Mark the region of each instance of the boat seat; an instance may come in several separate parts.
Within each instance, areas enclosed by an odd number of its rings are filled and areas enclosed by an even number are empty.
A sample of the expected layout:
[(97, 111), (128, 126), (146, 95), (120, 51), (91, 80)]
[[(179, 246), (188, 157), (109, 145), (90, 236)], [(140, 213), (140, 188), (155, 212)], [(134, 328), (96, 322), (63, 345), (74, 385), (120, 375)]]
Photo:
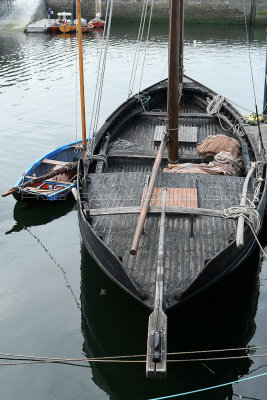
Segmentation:
[(68, 163), (66, 162), (57, 160), (49, 159), (42, 159), (42, 163), (49, 164), (58, 165), (60, 166), (64, 166)]
[[(196, 144), (197, 142), (197, 127), (185, 126), (180, 126), (179, 129), (179, 135), (178, 133), (179, 139), (179, 143), (182, 144)], [(162, 141), (164, 133), (166, 132), (166, 126), (164, 125), (157, 125), (154, 133), (154, 137), (153, 141), (156, 143), (160, 143)]]

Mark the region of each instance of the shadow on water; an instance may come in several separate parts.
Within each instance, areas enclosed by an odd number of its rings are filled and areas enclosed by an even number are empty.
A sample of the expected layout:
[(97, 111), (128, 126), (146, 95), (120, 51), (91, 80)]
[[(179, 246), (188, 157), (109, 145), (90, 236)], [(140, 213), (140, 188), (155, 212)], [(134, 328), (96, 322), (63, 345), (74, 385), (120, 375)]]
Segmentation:
[(54, 220), (64, 216), (70, 212), (76, 209), (76, 203), (74, 199), (69, 199), (65, 201), (61, 201), (54, 203), (44, 204), (44, 201), (41, 206), (28, 206), (28, 204), (23, 202), (16, 202), (13, 213), (13, 217), (16, 222), (12, 228), (5, 233), (10, 234), (14, 232), (20, 232), (21, 230), (29, 228), (33, 226), (46, 225)]
[[(174, 313), (168, 314), (168, 352), (238, 348), (246, 347), (254, 335), (256, 327), (254, 319), (257, 310), (259, 291), (259, 274), (261, 263), (259, 252), (255, 250), (244, 264), (228, 278), (207, 291), (204, 295), (184, 305)], [(104, 275), (87, 253), (85, 248), (82, 244), (81, 253), (81, 302), (82, 308), (81, 327), (84, 340), (83, 349), (87, 357), (146, 354), (147, 327), (149, 312), (123, 292)], [(253, 360), (248, 358), (231, 360), (177, 363), (168, 363), (168, 377), (164, 380), (148, 380), (145, 376), (145, 364), (110, 364), (91, 363), (94, 382), (114, 400), (135, 399), (147, 399), (180, 393), (233, 381), (248, 373)], [(222, 388), (187, 396), (188, 400), (230, 400), (234, 397), (232, 385)], [(248, 353), (244, 350), (233, 352), (223, 353), (224, 356), (244, 356)], [(203, 357), (222, 356), (222, 353), (212, 353)], [(168, 357), (178, 359), (180, 355)], [(197, 355), (191, 355), (192, 359)]]

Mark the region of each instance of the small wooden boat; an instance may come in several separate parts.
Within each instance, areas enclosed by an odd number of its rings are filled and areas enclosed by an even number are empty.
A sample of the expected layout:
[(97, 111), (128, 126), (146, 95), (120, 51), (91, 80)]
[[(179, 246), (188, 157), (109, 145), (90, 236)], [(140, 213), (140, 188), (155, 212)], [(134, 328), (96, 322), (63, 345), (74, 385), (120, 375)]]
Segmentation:
[[(63, 24), (59, 26), (59, 31), (62, 33), (66, 33), (70, 34), (72, 33), (76, 33), (77, 30), (76, 25)], [(88, 26), (84, 27), (82, 27), (82, 33), (87, 33), (91, 31), (91, 28)]]
[(51, 152), (46, 154), (39, 159), (25, 171), (25, 172), (18, 180), (13, 188), (6, 193), (2, 195), (4, 197), (9, 194), (13, 194), (14, 198), (19, 201), (36, 202), (36, 201), (45, 200), (51, 201), (62, 200), (73, 194), (75, 197), (77, 169), (78, 160), (82, 157), (81, 142), (74, 142), (67, 145), (62, 146)]
[[(167, 311), (173, 310), (193, 297), (201, 293), (234, 270), (248, 257), (255, 245), (262, 226), (267, 192), (265, 154), (259, 130), (258, 141), (251, 133), (241, 115), (228, 100), (196, 81), (183, 75), (183, 51), (182, 47), (183, 27), (183, 1), (171, 0), (170, 5), (169, 52), (169, 76), (167, 80), (159, 82), (123, 103), (106, 121), (95, 137), (92, 153), (85, 166), (80, 162), (78, 174), (78, 209), (80, 229), (83, 241), (88, 251), (103, 271), (119, 286), (153, 312), (149, 319), (147, 349), (147, 377), (162, 377), (166, 375), (167, 351)], [(238, 150), (223, 147), (222, 141), (234, 143)], [(234, 168), (238, 166), (236, 172), (225, 171), (226, 164)], [(207, 151), (210, 144), (213, 139), (216, 144), (214, 151)], [(226, 160), (234, 156), (233, 164)]]
[(104, 22), (100, 17), (97, 17), (89, 21), (88, 26), (88, 28), (93, 29), (95, 28), (98, 29), (104, 28), (105, 24), (105, 20)]

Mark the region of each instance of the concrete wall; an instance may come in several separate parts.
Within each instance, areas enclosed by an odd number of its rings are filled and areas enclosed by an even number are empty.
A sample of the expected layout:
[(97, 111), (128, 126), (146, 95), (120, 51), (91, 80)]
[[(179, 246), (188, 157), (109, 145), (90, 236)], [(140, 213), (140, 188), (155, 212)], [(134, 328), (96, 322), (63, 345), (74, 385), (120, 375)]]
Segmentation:
[(29, 24), (40, 19), (48, 17), (47, 16), (47, 9), (45, 0), (39, 0), (38, 4), (37, 5), (29, 22)]
[[(185, 19), (198, 21), (201, 20), (211, 20), (224, 22), (231, 21), (241, 22), (244, 18), (243, 11), (243, 0), (185, 0)], [(113, 17), (140, 17), (143, 4), (143, 0), (114, 0), (113, 13)], [(73, 0), (46, 0), (46, 4), (53, 9), (55, 13), (62, 11), (68, 11), (72, 12), (73, 6)], [(153, 17), (162, 18), (160, 17), (166, 18), (168, 15), (169, 0), (154, 0)], [(90, 17), (94, 16), (95, 2), (94, 0), (82, 0), (81, 4), (83, 17)], [(257, 11), (267, 10), (267, 0), (257, 0)], [(246, 14), (248, 18), (250, 14), (251, 0), (245, 0)], [(106, 0), (102, 0), (102, 9), (104, 14), (105, 10)]]

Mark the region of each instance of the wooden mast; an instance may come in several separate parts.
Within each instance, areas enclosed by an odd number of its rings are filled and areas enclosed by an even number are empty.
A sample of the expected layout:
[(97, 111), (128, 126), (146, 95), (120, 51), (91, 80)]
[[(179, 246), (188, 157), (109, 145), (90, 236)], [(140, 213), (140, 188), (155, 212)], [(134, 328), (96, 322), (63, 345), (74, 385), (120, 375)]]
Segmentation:
[(168, 96), (167, 100), (168, 118), (168, 134), (169, 138), (168, 149), (168, 157), (170, 163), (178, 163), (178, 117), (179, 89), (180, 61), (181, 48), (181, 43), (182, 29), (181, 24), (183, 9), (183, 0), (170, 0), (170, 16), (169, 39), (169, 56), (168, 60), (169, 64), (168, 85)]
[(85, 113), (85, 109), (84, 88), (84, 82), (83, 61), (82, 40), (82, 35), (81, 14), (81, 9), (80, 0), (77, 0), (77, 8), (78, 30), (78, 34), (79, 56), (79, 61), (80, 83), (80, 89), (81, 107), (81, 111), (82, 133), (83, 155), (84, 158), (85, 156), (86, 142), (86, 128)]

